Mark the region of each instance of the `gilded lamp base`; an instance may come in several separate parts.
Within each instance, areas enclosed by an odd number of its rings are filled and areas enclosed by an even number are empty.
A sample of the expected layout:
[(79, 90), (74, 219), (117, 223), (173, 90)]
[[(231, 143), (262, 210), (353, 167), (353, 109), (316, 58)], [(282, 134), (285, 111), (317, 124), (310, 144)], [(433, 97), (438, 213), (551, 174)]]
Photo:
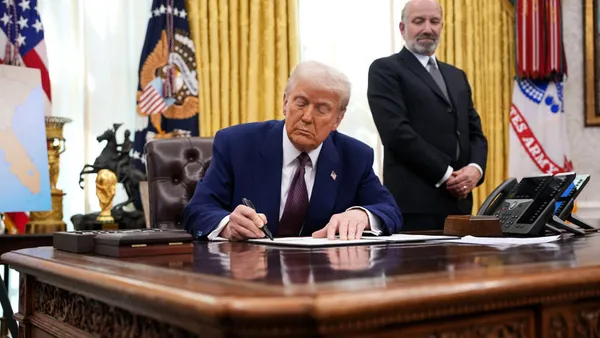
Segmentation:
[(43, 212), (30, 212), (30, 221), (26, 224), (25, 233), (52, 233), (58, 231), (66, 231), (66, 224), (62, 221), (63, 217), (63, 196), (66, 194), (61, 190), (56, 188), (59, 172), (60, 155), (66, 150), (65, 141), (63, 134), (63, 130), (64, 124), (71, 122), (71, 119), (54, 116), (45, 116), (45, 123), (48, 157), (48, 164), (51, 192), (52, 210)]
[(51, 193), (52, 207), (52, 211), (36, 212), (30, 212), (30, 221), (26, 224), (25, 231), (27, 233), (34, 233), (38, 234), (43, 233), (52, 233), (58, 231), (66, 231), (66, 224), (62, 220), (63, 216), (62, 209), (62, 202), (64, 194), (60, 189), (52, 189)]

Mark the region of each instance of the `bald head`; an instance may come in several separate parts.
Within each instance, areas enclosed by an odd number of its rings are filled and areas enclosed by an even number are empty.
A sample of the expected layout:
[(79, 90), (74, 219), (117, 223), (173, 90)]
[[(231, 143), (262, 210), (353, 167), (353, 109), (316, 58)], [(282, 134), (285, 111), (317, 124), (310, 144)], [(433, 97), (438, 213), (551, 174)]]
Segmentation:
[(400, 24), (400, 30), (405, 41), (407, 48), (415, 53), (426, 55), (433, 55), (439, 43), (439, 38), (441, 34), (442, 24), (442, 9), (440, 4), (435, 0), (410, 0), (404, 7), (402, 11), (402, 16)]
[(409, 0), (405, 5), (403, 8), (401, 15), (401, 19), (403, 22), (407, 22), (407, 19), (410, 11), (412, 7), (416, 7), (418, 9), (425, 7), (436, 7), (439, 12), (440, 17), (442, 17), (443, 16), (441, 4), (439, 4), (439, 2), (435, 0)]

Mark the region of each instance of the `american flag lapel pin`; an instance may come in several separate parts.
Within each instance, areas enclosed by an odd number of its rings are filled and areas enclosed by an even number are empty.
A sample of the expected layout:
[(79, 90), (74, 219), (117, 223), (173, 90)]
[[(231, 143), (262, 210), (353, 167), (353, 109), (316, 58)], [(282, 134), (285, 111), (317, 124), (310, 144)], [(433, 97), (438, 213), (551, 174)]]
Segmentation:
[(334, 172), (336, 171), (332, 171), (330, 175), (333, 180), (336, 180), (337, 176), (338, 175)]

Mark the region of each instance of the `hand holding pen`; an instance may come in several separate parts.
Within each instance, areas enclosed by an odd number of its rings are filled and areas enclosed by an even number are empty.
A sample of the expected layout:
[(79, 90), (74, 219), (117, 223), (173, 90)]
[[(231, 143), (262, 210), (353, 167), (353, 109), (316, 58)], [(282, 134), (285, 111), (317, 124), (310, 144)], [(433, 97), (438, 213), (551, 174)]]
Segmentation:
[[(265, 222), (261, 228), (265, 235), (272, 241), (274, 240), (273, 236), (270, 231), (266, 225), (266, 220)], [(252, 202), (249, 200), (245, 198), (242, 199), (243, 204), (247, 206), (256, 211), (256, 209)]]
[(264, 238), (266, 234), (265, 228), (268, 232), (266, 225), (267, 221), (265, 214), (256, 213), (255, 209), (252, 206), (251, 202), (245, 199), (248, 202), (242, 202), (249, 205), (239, 204), (229, 216), (229, 221), (220, 234), (221, 237), (236, 241), (245, 240), (249, 238)]

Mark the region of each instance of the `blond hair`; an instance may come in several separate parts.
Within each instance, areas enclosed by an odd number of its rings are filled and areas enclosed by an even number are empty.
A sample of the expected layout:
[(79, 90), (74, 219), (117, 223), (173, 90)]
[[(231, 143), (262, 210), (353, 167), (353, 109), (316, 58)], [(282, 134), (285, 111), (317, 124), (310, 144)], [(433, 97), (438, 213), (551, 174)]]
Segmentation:
[(309, 83), (312, 86), (335, 92), (338, 96), (340, 100), (340, 113), (346, 111), (349, 102), (351, 89), (351, 83), (345, 74), (333, 67), (317, 61), (302, 61), (292, 71), (284, 91), (287, 96), (299, 82)]

